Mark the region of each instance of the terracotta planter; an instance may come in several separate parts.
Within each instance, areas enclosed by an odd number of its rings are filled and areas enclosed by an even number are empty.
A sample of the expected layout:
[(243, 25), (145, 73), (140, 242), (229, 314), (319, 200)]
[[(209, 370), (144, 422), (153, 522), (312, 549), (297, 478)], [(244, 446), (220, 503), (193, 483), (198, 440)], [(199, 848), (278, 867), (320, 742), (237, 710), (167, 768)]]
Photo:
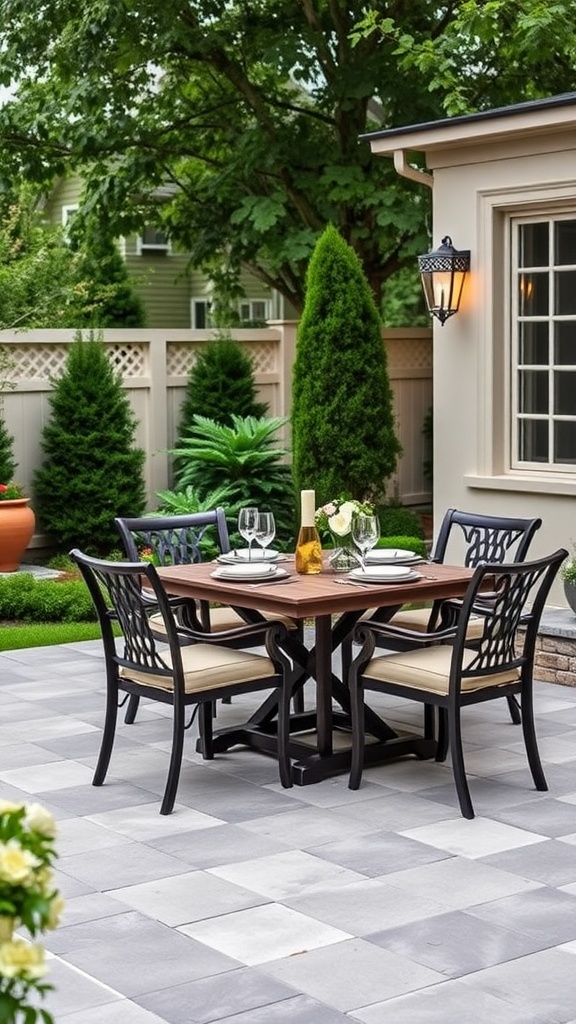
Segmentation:
[(0, 572), (13, 572), (18, 570), (23, 556), (33, 535), (35, 527), (35, 516), (33, 510), (28, 506), (29, 498), (20, 498), (0, 501)]

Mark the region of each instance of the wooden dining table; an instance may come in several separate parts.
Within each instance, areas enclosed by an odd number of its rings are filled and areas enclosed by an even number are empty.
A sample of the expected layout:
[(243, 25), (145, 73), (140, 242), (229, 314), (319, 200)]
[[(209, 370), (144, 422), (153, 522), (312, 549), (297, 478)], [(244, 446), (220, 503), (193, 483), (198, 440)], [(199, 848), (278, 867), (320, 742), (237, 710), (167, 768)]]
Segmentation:
[[(334, 671), (334, 652), (351, 633), (358, 619), (369, 609), (379, 609), (378, 618), (390, 617), (403, 604), (463, 597), (473, 572), (470, 568), (424, 562), (414, 566), (419, 578), (407, 582), (358, 584), (345, 574), (335, 574), (326, 560), (320, 575), (298, 575), (292, 557), (281, 563), (287, 574), (278, 580), (252, 582), (247, 579), (227, 580), (213, 575), (218, 565), (207, 563), (159, 567), (158, 571), (164, 587), (170, 595), (228, 605), (238, 610), (247, 621), (262, 621), (262, 614), (286, 616), (296, 621), (313, 620), (315, 641), (311, 649), (306, 647), (298, 631), (291, 632), (286, 642), (286, 652), (301, 671), (295, 687), (302, 686), (311, 678), (316, 681), (316, 705), (313, 711), (302, 711), (291, 716), (290, 733), (290, 753), (293, 764), (292, 778), (296, 785), (306, 785), (348, 769), (350, 764), (349, 698), (346, 683)], [(374, 763), (410, 753), (423, 757), (434, 756), (436, 745), (433, 737), (399, 734), (371, 709), (366, 708), (366, 763)], [(276, 747), (276, 703), (273, 695), (242, 725), (215, 730), (214, 751), (221, 752), (240, 744), (274, 755)]]

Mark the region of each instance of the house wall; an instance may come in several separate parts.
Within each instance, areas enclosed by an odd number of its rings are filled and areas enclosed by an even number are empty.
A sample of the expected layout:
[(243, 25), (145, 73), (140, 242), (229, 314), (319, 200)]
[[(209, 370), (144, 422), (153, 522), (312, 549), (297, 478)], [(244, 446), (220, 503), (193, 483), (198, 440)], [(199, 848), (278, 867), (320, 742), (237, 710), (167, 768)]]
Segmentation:
[[(170, 461), (165, 451), (177, 440), (181, 407), (190, 370), (201, 348), (213, 338), (212, 331), (128, 329), (107, 329), (102, 335), (109, 357), (121, 376), (138, 423), (136, 443), (146, 451), (145, 475), (148, 509), (157, 507), (156, 492), (169, 486)], [(33, 476), (42, 459), (41, 433), (49, 418), (52, 380), (62, 372), (68, 347), (74, 339), (75, 331), (48, 330), (23, 332), (0, 331), (0, 344), (8, 349), (15, 365), (10, 377), (15, 389), (4, 392), (2, 413), (13, 439), (18, 481), (31, 493)], [(398, 435), (404, 451), (393, 487), (405, 504), (429, 503), (432, 495), (423, 474), (424, 451), (422, 425), (432, 397), (432, 363), (431, 332), (426, 329), (385, 331), (383, 341), (387, 348)], [(289, 416), (291, 409), (292, 370), (296, 340), (296, 323), (278, 322), (265, 329), (243, 329), (232, 332), (251, 357), (259, 398), (268, 404), (270, 415)], [(45, 547), (46, 539), (38, 532), (31, 547)], [(286, 440), (289, 445), (289, 431), (286, 427)]]
[[(443, 326), (434, 324), (434, 511), (437, 524), (447, 506), (500, 515), (540, 516), (544, 522), (531, 548), (537, 556), (562, 546), (569, 548), (576, 539), (576, 478), (571, 474), (511, 472), (507, 464), (509, 422), (506, 416), (507, 398), (511, 384), (506, 342), (509, 326), (506, 214), (512, 211), (550, 214), (551, 206), (576, 217), (576, 181), (575, 177), (576, 137), (573, 131), (544, 131), (524, 137), (488, 143), (477, 137), (476, 142), (428, 152), (427, 161), (434, 174), (433, 206), (436, 244), (445, 233), (451, 234), (455, 248), (471, 249), (471, 272), (466, 285), (461, 311)], [(550, 596), (552, 604), (566, 605), (559, 580)]]

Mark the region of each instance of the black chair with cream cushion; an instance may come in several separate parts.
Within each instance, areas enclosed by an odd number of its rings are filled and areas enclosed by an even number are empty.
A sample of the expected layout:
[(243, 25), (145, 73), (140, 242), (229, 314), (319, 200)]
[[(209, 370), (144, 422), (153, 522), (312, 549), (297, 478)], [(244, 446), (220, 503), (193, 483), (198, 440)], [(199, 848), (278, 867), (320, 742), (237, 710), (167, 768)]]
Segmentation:
[[(143, 697), (172, 706), (172, 744), (169, 768), (160, 813), (169, 815), (173, 808), (179, 781), (185, 729), (192, 723), (185, 723), (185, 708), (195, 705), (199, 712), (199, 727), (203, 758), (213, 759), (212, 728), (212, 704), (216, 699), (262, 690), (273, 690), (278, 701), (278, 751), (280, 780), (284, 787), (292, 786), (290, 761), (288, 752), (290, 707), (293, 673), (292, 664), (279, 646), (288, 634), (284, 623), (270, 621), (265, 640), (267, 655), (222, 645), (217, 635), (198, 631), (194, 643), (186, 646), (181, 644), (173, 611), (155, 567), (149, 563), (104, 561), (89, 557), (76, 549), (70, 552), (87, 584), (97, 612), (103, 638), (106, 672), (106, 705), (104, 731), (92, 785), (99, 786), (104, 783), (112, 754), (120, 695)], [(142, 584), (153, 594), (164, 628), (164, 642), (158, 641), (152, 630)], [(222, 636), (226, 639), (249, 643), (262, 625), (245, 625)], [(118, 623), (122, 636), (116, 641), (112, 623)]]
[[(555, 576), (566, 555), (566, 550), (560, 550), (546, 558), (529, 562), (478, 566), (459, 608), (457, 624), (436, 637), (452, 643), (427, 644), (429, 634), (422, 634), (423, 646), (417, 649), (375, 656), (376, 640), (391, 626), (365, 621), (356, 627), (355, 638), (362, 648), (350, 667), (348, 680), (350, 689), (352, 730), (352, 761), (349, 787), (356, 790), (361, 782), (365, 742), (364, 719), (364, 691), (376, 691), (440, 708), (437, 760), (443, 760), (447, 747), (451, 753), (453, 771), (461, 813), (471, 819), (474, 814), (465, 772), (461, 733), (461, 709), (485, 701), (518, 695), (520, 700), (523, 735), (532, 776), (537, 790), (547, 790), (537, 747), (533, 713), (533, 668), (535, 644), (544, 604)], [(471, 617), (480, 614), (484, 627), (475, 646), (470, 647), (467, 638)]]
[[(220, 506), (212, 510), (175, 516), (118, 517), (114, 520), (127, 559), (132, 562), (141, 561), (143, 550), (149, 549), (158, 565), (174, 565), (196, 563), (203, 561), (203, 543), (210, 539), (213, 549), (222, 554), (231, 552), (225, 510)], [(179, 640), (184, 645), (192, 642), (189, 630), (215, 633), (226, 632), (250, 623), (250, 615), (245, 616), (228, 606), (212, 607), (206, 601), (198, 602), (183, 598), (169, 598), (179, 627), (183, 627)], [(151, 627), (157, 639), (163, 639), (164, 621), (156, 610), (153, 595), (147, 594)], [(222, 641), (231, 646), (260, 646), (264, 643), (265, 628), (249, 636)], [(139, 701), (135, 696), (128, 704), (125, 720), (129, 725), (134, 721)], [(299, 629), (294, 620), (277, 616), (291, 630)], [(262, 612), (262, 617), (267, 619), (271, 617)]]
[[(444, 515), (430, 559), (434, 563), (463, 564), (470, 568), (489, 563), (524, 562), (533, 538), (543, 521), (539, 518), (506, 517), (473, 513), (451, 508)], [(398, 630), (407, 629), (405, 637), (398, 631), (391, 637), (379, 639), (378, 645), (396, 650), (407, 650), (414, 646), (413, 632), (432, 634), (447, 624), (446, 615), (447, 611), (452, 621), (457, 613), (457, 605), (452, 601), (448, 607), (440, 600), (425, 608), (401, 609), (389, 621)], [(467, 640), (469, 644), (479, 641), (484, 626), (483, 616), (472, 614), (469, 619)], [(508, 702), (511, 719), (516, 724), (520, 724), (520, 713), (516, 700), (510, 695)], [(428, 642), (442, 642), (432, 636)], [(378, 617), (377, 613), (365, 617)]]

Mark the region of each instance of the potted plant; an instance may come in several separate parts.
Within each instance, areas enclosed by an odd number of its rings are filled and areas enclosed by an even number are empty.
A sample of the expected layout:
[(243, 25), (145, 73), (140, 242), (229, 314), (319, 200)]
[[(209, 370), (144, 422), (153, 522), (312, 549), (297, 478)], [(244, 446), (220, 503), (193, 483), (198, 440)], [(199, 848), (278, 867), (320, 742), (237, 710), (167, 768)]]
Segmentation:
[(572, 554), (561, 566), (559, 574), (564, 583), (564, 591), (567, 602), (572, 611), (576, 614), (576, 545)]
[(0, 573), (13, 572), (18, 570), (23, 556), (33, 535), (35, 527), (35, 514), (29, 506), (29, 499), (25, 494), (21, 486), (15, 482), (4, 483), (0, 481)]

